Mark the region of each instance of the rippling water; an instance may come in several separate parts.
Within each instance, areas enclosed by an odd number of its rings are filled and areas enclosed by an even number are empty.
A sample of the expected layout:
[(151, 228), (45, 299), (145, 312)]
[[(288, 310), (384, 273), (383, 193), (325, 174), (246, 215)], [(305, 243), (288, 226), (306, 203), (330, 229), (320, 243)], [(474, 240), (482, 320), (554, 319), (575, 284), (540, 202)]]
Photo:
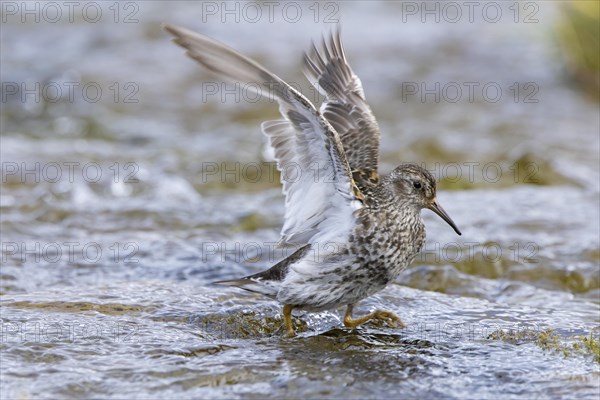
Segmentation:
[[(517, 16), (513, 3), (502, 3), (499, 20), (483, 5), (476, 6), (470, 22), (465, 4), (457, 3), (463, 17), (439, 5), (439, 24), (415, 2), (327, 2), (301, 5), (299, 11), (276, 2), (271, 19), (264, 3), (230, 3), (230, 14), (221, 2), (85, 3), (74, 8), (73, 22), (64, 7), (60, 19), (41, 3), (26, 3), (34, 12), (25, 16), (22, 3), (4, 2), (2, 18), (2, 190), (0, 198), (2, 228), (0, 373), (2, 398), (237, 398), (287, 397), (298, 398), (597, 398), (600, 388), (599, 361), (584, 344), (584, 337), (598, 338), (600, 327), (599, 106), (571, 81), (555, 37), (564, 4), (557, 2), (522, 3)], [(239, 276), (265, 269), (285, 254), (274, 250), (284, 211), (278, 176), (268, 161), (258, 123), (278, 115), (275, 104), (255, 100), (247, 89), (223, 85), (187, 59), (160, 29), (160, 22), (176, 23), (206, 33), (251, 55), (315, 98), (300, 74), (301, 52), (330, 28), (335, 18), (341, 20), (347, 56), (361, 80), (382, 129), (382, 169), (385, 173), (402, 160), (422, 163), (440, 179), (440, 200), (464, 233), (459, 239), (440, 219), (424, 211), (429, 238), (423, 254), (391, 287), (359, 304), (360, 312), (382, 307), (400, 314), (409, 326), (401, 331), (370, 325), (351, 331), (342, 328), (339, 311), (295, 316), (299, 337), (289, 340), (282, 335), (279, 305), (258, 296), (209, 285), (211, 281)]]

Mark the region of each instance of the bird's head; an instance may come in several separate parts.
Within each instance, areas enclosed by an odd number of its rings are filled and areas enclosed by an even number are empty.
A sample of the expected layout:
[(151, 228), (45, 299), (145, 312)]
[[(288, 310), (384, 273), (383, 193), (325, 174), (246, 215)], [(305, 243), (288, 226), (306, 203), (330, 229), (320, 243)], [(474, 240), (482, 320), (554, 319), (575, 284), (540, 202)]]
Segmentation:
[(436, 196), (436, 184), (435, 179), (431, 173), (425, 169), (413, 163), (406, 163), (400, 165), (393, 170), (388, 177), (388, 183), (393, 193), (402, 203), (406, 203), (419, 209), (428, 208), (437, 214), (453, 228), (457, 234), (461, 235), (460, 230), (438, 202)]

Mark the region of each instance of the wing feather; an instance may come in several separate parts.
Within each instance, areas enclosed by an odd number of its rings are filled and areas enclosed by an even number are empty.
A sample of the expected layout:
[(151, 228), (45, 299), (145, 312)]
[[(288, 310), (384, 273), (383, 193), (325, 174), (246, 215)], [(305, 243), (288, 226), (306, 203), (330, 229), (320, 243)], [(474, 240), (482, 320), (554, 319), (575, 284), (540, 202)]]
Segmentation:
[(285, 220), (281, 233), (281, 243), (300, 245), (321, 240), (345, 240), (354, 225), (354, 211), (362, 207), (362, 194), (354, 182), (341, 140), (331, 123), (318, 112), (310, 101), (280, 78), (257, 63), (215, 40), (180, 27), (165, 24), (164, 29), (175, 36), (174, 42), (187, 50), (187, 55), (215, 73), (235, 82), (251, 83), (250, 88), (260, 87), (260, 94), (277, 99), (283, 119), (263, 122), (262, 128), (274, 150), (286, 200)]
[(304, 58), (304, 72), (311, 83), (326, 97), (320, 109), (323, 115), (338, 133), (343, 145), (352, 174), (359, 188), (363, 189), (369, 185), (377, 183), (379, 179), (378, 170), (379, 139), (380, 135), (378, 124), (366, 100), (360, 79), (355, 75), (347, 61), (344, 51), (339, 30), (331, 34), (329, 42), (323, 39), (320, 51), (314, 43), (311, 50)]

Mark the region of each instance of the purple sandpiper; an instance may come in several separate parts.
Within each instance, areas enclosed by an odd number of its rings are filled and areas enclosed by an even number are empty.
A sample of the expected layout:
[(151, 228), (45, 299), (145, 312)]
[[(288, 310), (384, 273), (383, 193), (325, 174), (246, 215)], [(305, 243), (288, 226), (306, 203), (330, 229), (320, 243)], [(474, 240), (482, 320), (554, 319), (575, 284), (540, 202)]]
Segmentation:
[(278, 168), (282, 170), (292, 163), (307, 172), (296, 179), (282, 179), (286, 210), (280, 244), (298, 246), (295, 252), (267, 270), (238, 279), (217, 282), (262, 294), (283, 304), (284, 326), (289, 337), (296, 335), (292, 323), (292, 310), (299, 309), (313, 312), (347, 306), (343, 321), (345, 327), (354, 328), (370, 320), (379, 320), (393, 327), (404, 326), (402, 320), (391, 311), (377, 310), (358, 318), (352, 316), (353, 307), (357, 302), (384, 289), (412, 262), (424, 244), (425, 230), (420, 211), (424, 208), (434, 211), (460, 235), (460, 231), (436, 199), (436, 182), (431, 173), (416, 164), (403, 163), (384, 176), (378, 175), (379, 128), (364, 95), (361, 82), (349, 66), (342, 45), (339, 29), (318, 47), (313, 43), (311, 51), (304, 58), (304, 74), (325, 98), (319, 110), (297, 90), (253, 60), (210, 38), (180, 27), (165, 24), (163, 28), (174, 36), (174, 42), (187, 50), (187, 55), (221, 77), (234, 82), (239, 82), (277, 100), (282, 119), (263, 122), (262, 129), (274, 151)]

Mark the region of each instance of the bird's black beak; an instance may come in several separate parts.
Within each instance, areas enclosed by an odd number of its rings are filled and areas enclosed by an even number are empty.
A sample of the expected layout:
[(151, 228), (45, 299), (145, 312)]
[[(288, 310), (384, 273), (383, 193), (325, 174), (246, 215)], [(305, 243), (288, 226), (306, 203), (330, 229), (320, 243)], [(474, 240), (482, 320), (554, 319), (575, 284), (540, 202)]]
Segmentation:
[(455, 232), (459, 235), (461, 235), (460, 231), (454, 222), (446, 212), (439, 204), (435, 198), (432, 203), (427, 207), (438, 215), (453, 228)]

